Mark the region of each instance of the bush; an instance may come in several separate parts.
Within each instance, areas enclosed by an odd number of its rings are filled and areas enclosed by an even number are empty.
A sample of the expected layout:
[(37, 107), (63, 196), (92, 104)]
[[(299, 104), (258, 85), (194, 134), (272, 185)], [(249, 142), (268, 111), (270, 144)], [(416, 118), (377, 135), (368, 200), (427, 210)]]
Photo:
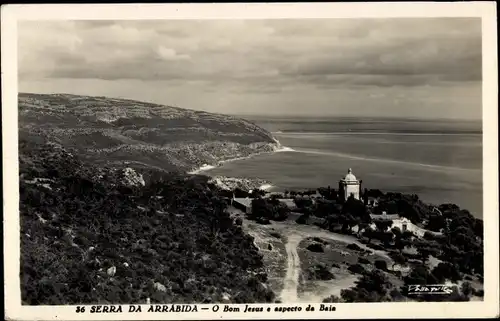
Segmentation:
[(324, 299), (323, 300), (322, 302), (325, 303), (337, 303), (342, 302), (342, 299), (334, 295), (332, 295)]
[(398, 289), (395, 288), (391, 290), (390, 293), (391, 298), (395, 301), (401, 301), (405, 300), (404, 297)]
[(322, 244), (318, 243), (314, 243), (307, 246), (307, 249), (312, 252), (316, 252), (318, 253), (320, 252), (324, 252), (324, 249)]
[(356, 274), (361, 274), (365, 273), (366, 270), (365, 269), (362, 265), (358, 264), (353, 264), (348, 267), (348, 269), (349, 271)]
[(314, 266), (307, 269), (307, 279), (310, 280), (330, 280), (335, 278), (335, 277), (324, 264), (318, 264)]
[(446, 262), (440, 262), (432, 271), (432, 275), (438, 280), (442, 282), (446, 280), (458, 281), (462, 279), (462, 277), (456, 265)]
[(356, 244), (354, 243), (352, 243), (346, 246), (346, 247), (351, 250), (358, 251), (362, 251), (362, 248)]
[(305, 225), (308, 223), (308, 216), (304, 214), (302, 215), (294, 221), (298, 224)]
[(276, 232), (271, 232), (270, 235), (275, 238), (280, 239), (282, 238), (282, 235), (280, 233)]
[(379, 245), (375, 244), (367, 244), (367, 247), (371, 248), (375, 250), (379, 250), (384, 251), (385, 249), (385, 248)]
[(475, 292), (474, 288), (473, 288), (471, 283), (466, 281), (462, 283), (461, 290), (462, 294), (468, 297), (469, 297)]
[(387, 262), (384, 260), (376, 260), (374, 264), (376, 268), (381, 270), (386, 271), (387, 269)]
[(313, 237), (313, 241), (317, 242), (318, 243), (324, 244), (328, 244), (328, 242), (318, 237)]
[(358, 258), (358, 263), (363, 264), (371, 264), (371, 263), (368, 259), (361, 257)]
[(255, 221), (259, 224), (263, 225), (267, 225), (271, 224), (270, 220), (268, 218), (258, 217)]

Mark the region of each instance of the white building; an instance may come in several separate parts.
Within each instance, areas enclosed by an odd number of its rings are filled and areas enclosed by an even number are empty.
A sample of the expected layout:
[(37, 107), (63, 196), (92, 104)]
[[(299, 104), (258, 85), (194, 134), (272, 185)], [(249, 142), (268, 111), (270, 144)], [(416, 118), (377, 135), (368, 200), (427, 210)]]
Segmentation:
[[(427, 230), (418, 226), (414, 224), (408, 219), (404, 217), (401, 217), (397, 214), (387, 214), (384, 212), (381, 214), (370, 214), (372, 221), (381, 220), (390, 220), (393, 222), (391, 228), (398, 227), (402, 232), (409, 231), (413, 233), (416, 237), (422, 238), (426, 232), (436, 235), (440, 235), (442, 233)], [(370, 226), (374, 229), (376, 229), (376, 224), (372, 223)]]
[(351, 196), (358, 200), (360, 199), (361, 189), (361, 185), (362, 181), (357, 179), (355, 175), (353, 174), (351, 169), (349, 168), (348, 172), (344, 178), (339, 181), (339, 195), (344, 201), (346, 200)]

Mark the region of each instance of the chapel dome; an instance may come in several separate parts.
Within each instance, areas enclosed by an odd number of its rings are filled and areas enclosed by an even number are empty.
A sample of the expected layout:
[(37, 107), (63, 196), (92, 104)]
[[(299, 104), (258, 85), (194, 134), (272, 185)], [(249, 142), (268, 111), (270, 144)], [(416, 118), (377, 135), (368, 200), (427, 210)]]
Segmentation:
[(353, 173), (352, 175), (352, 169), (349, 168), (348, 172), (345, 177), (344, 180), (345, 181), (357, 181), (356, 177)]

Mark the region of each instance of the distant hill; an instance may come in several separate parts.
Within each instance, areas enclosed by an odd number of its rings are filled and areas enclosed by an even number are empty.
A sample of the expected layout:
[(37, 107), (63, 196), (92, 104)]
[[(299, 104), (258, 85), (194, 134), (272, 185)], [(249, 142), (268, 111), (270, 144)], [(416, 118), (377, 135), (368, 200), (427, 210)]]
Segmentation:
[(229, 116), (156, 104), (123, 99), (62, 94), (42, 94), (20, 93), (18, 97), (19, 105), (19, 133), (20, 139), (36, 140), (41, 138), (76, 150), (82, 159), (100, 165), (123, 166), (138, 168), (154, 168), (158, 169), (188, 171), (206, 164), (214, 165), (223, 160), (251, 155), (256, 153), (273, 151), (276, 147), (276, 142), (268, 131), (248, 121)]

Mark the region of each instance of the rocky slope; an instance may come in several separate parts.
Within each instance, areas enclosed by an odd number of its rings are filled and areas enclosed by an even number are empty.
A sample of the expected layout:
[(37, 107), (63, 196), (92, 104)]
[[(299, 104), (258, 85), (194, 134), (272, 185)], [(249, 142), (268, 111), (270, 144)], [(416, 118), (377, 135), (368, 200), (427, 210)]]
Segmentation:
[(277, 144), (269, 132), (248, 121), (228, 116), (156, 104), (123, 99), (71, 95), (67, 94), (39, 94), (19, 93), (19, 128), (20, 138), (35, 139), (40, 136), (66, 147), (75, 148), (80, 157), (93, 163), (121, 167), (190, 171), (205, 164), (214, 165), (221, 161), (276, 150)]

